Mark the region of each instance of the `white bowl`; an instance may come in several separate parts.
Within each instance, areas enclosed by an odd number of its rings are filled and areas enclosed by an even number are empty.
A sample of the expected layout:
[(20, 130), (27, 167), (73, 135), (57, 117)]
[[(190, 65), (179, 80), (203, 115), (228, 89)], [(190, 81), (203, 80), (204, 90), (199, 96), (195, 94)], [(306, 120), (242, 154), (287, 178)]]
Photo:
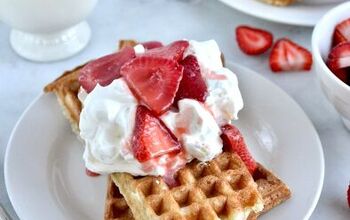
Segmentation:
[(320, 20), (315, 27), (312, 36), (312, 50), (314, 61), (315, 68), (321, 84), (322, 89), (329, 100), (340, 114), (346, 127), (350, 130), (350, 86), (349, 86), (335, 76), (326, 65), (325, 61), (327, 58), (331, 48), (332, 41), (332, 37), (335, 26), (342, 21), (350, 17), (350, 1), (345, 3), (341, 4), (327, 12)]

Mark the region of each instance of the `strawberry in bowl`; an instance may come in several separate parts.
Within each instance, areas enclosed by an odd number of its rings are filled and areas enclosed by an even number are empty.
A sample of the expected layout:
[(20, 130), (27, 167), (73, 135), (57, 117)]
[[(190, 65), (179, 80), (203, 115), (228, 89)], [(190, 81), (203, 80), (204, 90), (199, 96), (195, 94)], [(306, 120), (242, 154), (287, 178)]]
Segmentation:
[(315, 63), (315, 68), (321, 84), (321, 87), (326, 96), (336, 109), (340, 115), (346, 127), (350, 129), (350, 89), (349, 82), (350, 52), (349, 47), (350, 31), (350, 2), (346, 2), (334, 8), (325, 14), (315, 27), (312, 36), (312, 50)]

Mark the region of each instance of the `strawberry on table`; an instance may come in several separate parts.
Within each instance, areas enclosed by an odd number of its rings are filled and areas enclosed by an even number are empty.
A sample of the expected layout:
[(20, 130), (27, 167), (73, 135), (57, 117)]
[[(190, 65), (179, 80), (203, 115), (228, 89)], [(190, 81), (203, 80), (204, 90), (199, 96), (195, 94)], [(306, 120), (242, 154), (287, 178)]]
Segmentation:
[(174, 60), (179, 61), (182, 59), (184, 51), (186, 50), (189, 45), (188, 41), (182, 40), (178, 40), (180, 41), (176, 41), (166, 46), (154, 48), (154, 49), (147, 50), (144, 56), (159, 57), (170, 59)]
[(348, 42), (350, 41), (350, 18), (348, 19), (347, 19), (338, 24), (335, 29), (333, 35), (333, 46), (335, 46), (341, 43)]
[(207, 86), (203, 78), (202, 77), (199, 65), (197, 60), (195, 56), (191, 55), (190, 55), (180, 62), (180, 64), (184, 67), (182, 80), (180, 82), (179, 88), (176, 95), (175, 100), (175, 104), (180, 100), (186, 98), (194, 99), (201, 102), (204, 102), (206, 98), (207, 94)]
[(243, 137), (239, 130), (234, 126), (230, 124), (227, 124), (221, 127), (222, 131), (222, 133), (221, 137), (223, 141), (224, 149), (230, 151), (237, 153), (245, 164), (249, 171), (253, 174), (257, 167), (257, 165), (255, 161), (249, 152), (249, 151), (246, 145)]
[(270, 32), (260, 29), (247, 26), (238, 26), (236, 29), (236, 38), (239, 48), (245, 53), (249, 55), (256, 55), (261, 54), (265, 52), (272, 46), (273, 40), (273, 36)]
[(138, 105), (136, 113), (135, 126), (131, 143), (133, 152), (136, 159), (140, 162), (144, 162), (156, 157), (167, 154), (172, 153), (178, 152), (182, 149), (180, 144), (158, 118), (152, 114), (152, 112), (142, 105)]
[(120, 78), (120, 68), (128, 61), (135, 57), (135, 50), (131, 47), (127, 47), (122, 50), (118, 52), (99, 58), (90, 62), (83, 67), (80, 71), (79, 82), (86, 92), (90, 92), (96, 87), (97, 83), (102, 86), (106, 86), (110, 84), (114, 79)]
[(172, 105), (183, 74), (183, 67), (173, 60), (158, 57), (144, 56), (140, 56), (130, 61), (121, 68), (121, 74), (125, 79), (128, 85), (138, 99), (157, 115), (164, 113)]
[(295, 71), (310, 70), (313, 62), (311, 53), (306, 49), (286, 38), (282, 38), (277, 41), (273, 47), (270, 56), (270, 66), (271, 70), (275, 72), (288, 71)]

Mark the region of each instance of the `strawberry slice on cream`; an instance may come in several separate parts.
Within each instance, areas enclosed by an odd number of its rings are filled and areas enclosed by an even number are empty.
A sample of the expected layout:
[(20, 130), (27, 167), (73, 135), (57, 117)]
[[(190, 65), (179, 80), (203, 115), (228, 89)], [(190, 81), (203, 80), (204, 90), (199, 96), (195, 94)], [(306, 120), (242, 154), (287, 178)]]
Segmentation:
[(167, 111), (173, 102), (181, 80), (183, 72), (183, 67), (173, 60), (159, 57), (140, 56), (132, 60), (122, 67), (120, 72), (137, 98), (157, 115), (159, 115)]
[(179, 152), (181, 149), (180, 143), (177, 141), (158, 118), (152, 114), (152, 112), (145, 107), (141, 105), (137, 107), (135, 124), (132, 141), (131, 141), (133, 153), (136, 159), (141, 163), (160, 156), (166, 154)]
[(108, 55), (102, 57), (90, 62), (83, 67), (80, 72), (79, 78), (79, 82), (86, 92), (91, 92), (95, 87), (98, 84), (102, 86), (106, 86), (110, 84), (114, 80), (120, 78), (120, 69), (126, 62), (130, 60), (136, 56), (134, 49), (130, 47), (127, 47), (122, 50), (118, 52)]

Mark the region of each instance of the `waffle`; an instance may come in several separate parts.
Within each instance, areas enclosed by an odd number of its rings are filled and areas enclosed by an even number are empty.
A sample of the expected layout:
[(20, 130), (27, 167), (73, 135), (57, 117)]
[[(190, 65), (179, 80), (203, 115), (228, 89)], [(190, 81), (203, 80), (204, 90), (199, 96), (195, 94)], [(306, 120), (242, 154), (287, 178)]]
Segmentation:
[[(55, 93), (65, 115), (71, 123), (73, 131), (79, 134), (79, 118), (82, 106), (78, 98), (79, 87), (78, 76), (79, 70), (83, 65), (70, 71), (66, 71), (64, 74), (44, 88), (44, 92), (53, 92)], [(264, 210), (259, 213), (250, 215), (248, 219), (253, 220), (257, 218), (259, 214), (269, 211), (272, 208), (290, 198), (291, 193), (287, 186), (272, 173), (266, 169), (260, 164), (258, 164), (258, 169), (254, 176), (254, 180), (257, 184), (259, 192), (264, 202)], [(108, 177), (108, 184), (105, 208), (105, 214), (104, 216), (105, 220), (123, 220), (134, 219), (131, 211), (124, 198), (115, 184), (111, 180), (110, 174)], [(130, 40), (120, 41), (120, 48), (127, 46), (134, 46), (137, 42)]]
[(260, 0), (266, 3), (278, 6), (286, 6), (291, 4), (295, 2), (297, 0)]
[(129, 174), (121, 173), (112, 174), (112, 178), (124, 196), (136, 219), (144, 220), (149, 219), (235, 219), (239, 216), (247, 218), (251, 211), (258, 212), (263, 209), (263, 202), (257, 189), (257, 185), (250, 174), (243, 162), (236, 153), (228, 152), (224, 152), (206, 164), (196, 160), (190, 163), (177, 172), (177, 180), (180, 185), (170, 189), (161, 177), (148, 176), (140, 178), (136, 178)]
[(70, 123), (73, 131), (79, 136), (79, 124), (80, 114), (82, 107), (80, 100), (78, 98), (78, 94), (80, 86), (78, 79), (79, 71), (82, 66), (80, 66), (70, 71), (66, 71), (64, 74), (48, 85), (44, 88), (44, 92), (48, 93), (49, 92), (53, 92), (55, 93), (59, 103), (61, 105), (64, 115), (66, 116)]
[(105, 210), (105, 214), (104, 219), (108, 219), (113, 220), (111, 219), (118, 220), (132, 220), (134, 219), (131, 210), (125, 200), (123, 196), (120, 192), (119, 189), (114, 183), (111, 178), (111, 176), (108, 176), (108, 184), (107, 189), (108, 189), (106, 197)]

